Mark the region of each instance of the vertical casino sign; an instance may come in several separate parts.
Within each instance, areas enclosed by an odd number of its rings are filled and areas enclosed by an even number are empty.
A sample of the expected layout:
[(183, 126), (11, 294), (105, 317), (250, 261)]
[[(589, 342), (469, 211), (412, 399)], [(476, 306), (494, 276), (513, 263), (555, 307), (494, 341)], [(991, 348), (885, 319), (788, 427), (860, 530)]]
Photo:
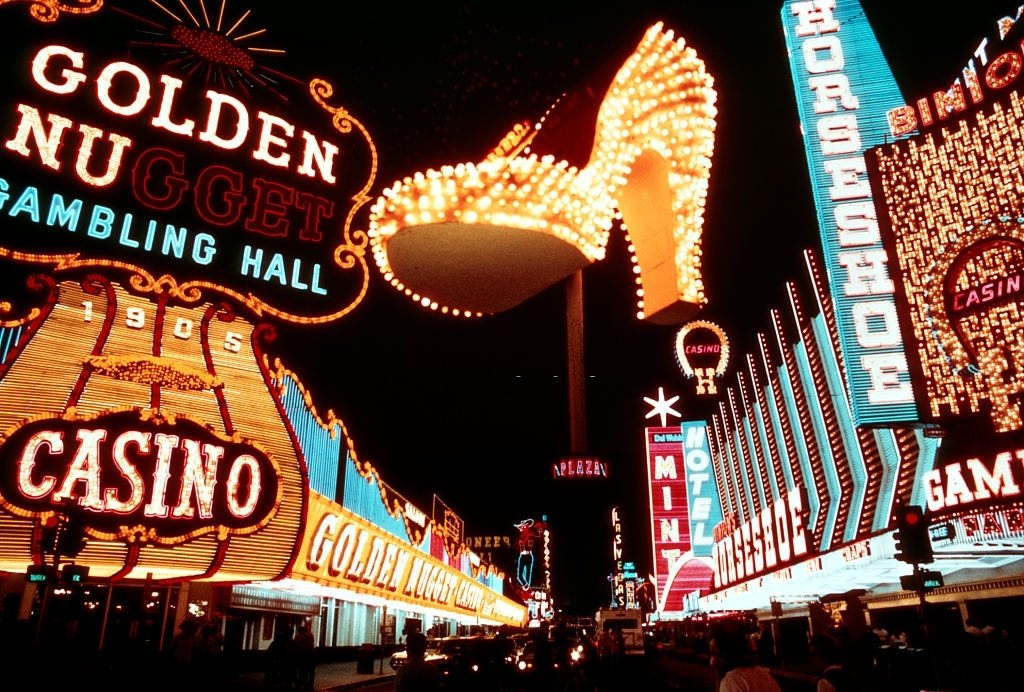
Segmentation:
[(722, 378), (728, 366), (729, 354), (729, 342), (723, 330), (717, 325), (708, 321), (693, 321), (682, 326), (676, 334), (675, 343), (675, 356), (680, 369), (687, 378), (695, 381), (697, 395), (712, 395), (717, 393), (716, 378)]
[(93, 0), (72, 4), (0, 1), (0, 270), (0, 535), (0, 570), (21, 571), (42, 561), (41, 528), (57, 515), (81, 528), (87, 541), (77, 558), (96, 577), (237, 580), (275, 578), (288, 572), (303, 528), (308, 490), (305, 460), (274, 383), (281, 365), (268, 350), (281, 325), (309, 326), (338, 320), (359, 305), (368, 285), (365, 232), (354, 227), (376, 172), (376, 148), (360, 121), (335, 101), (330, 81), (290, 75), (285, 53), (244, 2), (209, 13), (204, 3), (150, 4)]

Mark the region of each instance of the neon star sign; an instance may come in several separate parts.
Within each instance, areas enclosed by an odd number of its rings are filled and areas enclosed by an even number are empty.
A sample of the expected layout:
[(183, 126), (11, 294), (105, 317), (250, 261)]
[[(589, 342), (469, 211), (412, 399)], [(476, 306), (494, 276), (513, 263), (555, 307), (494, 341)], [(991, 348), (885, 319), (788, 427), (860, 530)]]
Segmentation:
[(664, 390), (663, 387), (658, 387), (658, 399), (656, 400), (649, 397), (644, 397), (645, 402), (651, 405), (651, 409), (646, 415), (647, 419), (660, 415), (662, 428), (667, 425), (666, 418), (667, 415), (673, 415), (678, 418), (682, 418), (682, 414), (674, 409), (673, 405), (681, 398), (677, 395), (665, 400)]

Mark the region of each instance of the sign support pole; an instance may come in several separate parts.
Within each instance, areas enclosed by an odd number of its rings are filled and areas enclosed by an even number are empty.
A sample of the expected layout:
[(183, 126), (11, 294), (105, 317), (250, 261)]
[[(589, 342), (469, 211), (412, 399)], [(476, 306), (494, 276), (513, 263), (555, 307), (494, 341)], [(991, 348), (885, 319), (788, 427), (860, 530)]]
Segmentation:
[(939, 685), (939, 668), (938, 663), (932, 642), (930, 627), (928, 622), (927, 603), (925, 596), (926, 591), (924, 583), (925, 577), (919, 562), (913, 562), (913, 571), (915, 586), (918, 597), (918, 612), (923, 638), (923, 642), (928, 654), (934, 685)]

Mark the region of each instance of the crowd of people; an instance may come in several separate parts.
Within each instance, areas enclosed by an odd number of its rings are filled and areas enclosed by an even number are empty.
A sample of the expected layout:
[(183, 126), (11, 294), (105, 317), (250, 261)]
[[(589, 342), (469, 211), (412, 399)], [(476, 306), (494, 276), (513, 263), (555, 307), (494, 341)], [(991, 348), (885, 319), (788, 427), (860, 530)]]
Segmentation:
[(313, 692), (316, 665), (315, 654), (315, 642), (314, 637), (308, 625), (302, 623), (297, 630), (284, 626), (275, 630), (275, 635), (267, 651), (268, 657), (267, 668), (264, 679), (265, 689), (274, 691), (293, 690), (304, 692)]
[(218, 627), (212, 623), (200, 623), (187, 618), (179, 626), (178, 632), (173, 637), (168, 648), (169, 663), (167, 681), (173, 689), (179, 684), (192, 684), (198, 681), (207, 681), (216, 677), (223, 652), (223, 640)]
[[(170, 689), (184, 689), (200, 684), (205, 687), (213, 684), (224, 672), (223, 638), (217, 625), (213, 623), (200, 623), (187, 618), (179, 626), (167, 649), (167, 662), (166, 681)], [(316, 660), (314, 635), (308, 625), (303, 624), (298, 627), (278, 626), (265, 656), (264, 688), (273, 691), (313, 692)]]
[[(806, 659), (798, 663), (776, 646), (770, 622), (750, 618), (708, 619), (703, 630), (674, 623), (648, 631), (649, 653), (656, 654), (664, 649), (708, 654), (718, 692), (779, 691), (780, 670), (815, 675), (815, 692), (845, 692), (852, 689), (873, 692), (923, 688), (934, 682), (951, 683), (950, 689), (1009, 690), (1001, 681), (1020, 652), (1007, 628), (972, 618), (966, 620), (961, 631), (938, 633), (910, 627), (910, 634), (898, 625), (911, 625), (910, 620), (887, 619), (891, 632), (880, 624), (865, 625), (861, 636), (852, 636), (845, 620), (823, 626), (821, 621), (807, 633)], [(483, 690), (521, 689), (533, 692), (588, 692), (629, 689), (628, 673), (637, 667), (621, 663), (627, 659), (621, 632), (612, 628), (601, 632), (545, 623), (529, 632), (499, 631), (495, 638), (507, 640), (510, 651), (523, 651), (522, 637), (529, 641), (532, 661), (528, 670), (511, 674), (507, 659), (493, 667), (502, 673), (473, 677), (473, 684), (494, 680), (497, 685)], [(185, 620), (166, 650), (166, 660), (171, 663), (166, 681), (176, 690), (215, 680), (224, 650), (217, 625)], [(296, 627), (278, 626), (271, 646), (264, 652), (264, 689), (313, 691), (316, 666), (314, 636), (307, 625)], [(427, 637), (416, 630), (404, 637), (409, 662), (396, 671), (394, 692), (431, 692), (452, 687), (442, 684), (441, 669), (426, 656)]]
[(779, 689), (778, 669), (794, 670), (815, 677), (815, 692), (915, 690), (943, 684), (950, 689), (1004, 690), (1010, 667), (1020, 653), (1008, 629), (967, 618), (962, 632), (914, 627), (910, 633), (901, 628), (890, 631), (880, 625), (864, 628), (861, 634), (852, 633), (845, 623), (816, 628), (807, 634), (807, 659), (781, 661), (769, 638), (772, 629), (749, 619), (726, 618), (708, 625), (705, 647), (716, 675), (718, 692), (737, 692), (743, 690), (762, 690), (769, 692)]

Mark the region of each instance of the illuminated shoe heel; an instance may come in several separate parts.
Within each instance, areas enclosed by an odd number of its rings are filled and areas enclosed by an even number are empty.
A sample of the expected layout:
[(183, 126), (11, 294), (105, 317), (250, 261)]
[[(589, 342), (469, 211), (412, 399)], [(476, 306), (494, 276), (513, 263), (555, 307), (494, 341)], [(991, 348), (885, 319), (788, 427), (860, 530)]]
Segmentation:
[(638, 271), (640, 318), (659, 324), (679, 324), (691, 318), (706, 303), (701, 270), (701, 243), (703, 216), (713, 154), (716, 110), (713, 80), (694, 51), (658, 24), (648, 29), (638, 48), (619, 70), (601, 106), (593, 158), (587, 169), (597, 167), (593, 177), (613, 182), (609, 195), (614, 199), (633, 246)]
[[(715, 95), (701, 61), (659, 23), (649, 29), (638, 47), (617, 72), (602, 101), (594, 100), (592, 92), (577, 92), (578, 99), (556, 104), (536, 127), (515, 129), (483, 162), (448, 166), (407, 177), (387, 188), (371, 208), (369, 236), (374, 259), (385, 279), (421, 305), (453, 314), (474, 316), (504, 312), (605, 256), (609, 231), (619, 212), (632, 235), (640, 271), (641, 317), (661, 324), (684, 320), (705, 302), (700, 274), (700, 234), (713, 144)], [(580, 169), (577, 158), (588, 162)]]

